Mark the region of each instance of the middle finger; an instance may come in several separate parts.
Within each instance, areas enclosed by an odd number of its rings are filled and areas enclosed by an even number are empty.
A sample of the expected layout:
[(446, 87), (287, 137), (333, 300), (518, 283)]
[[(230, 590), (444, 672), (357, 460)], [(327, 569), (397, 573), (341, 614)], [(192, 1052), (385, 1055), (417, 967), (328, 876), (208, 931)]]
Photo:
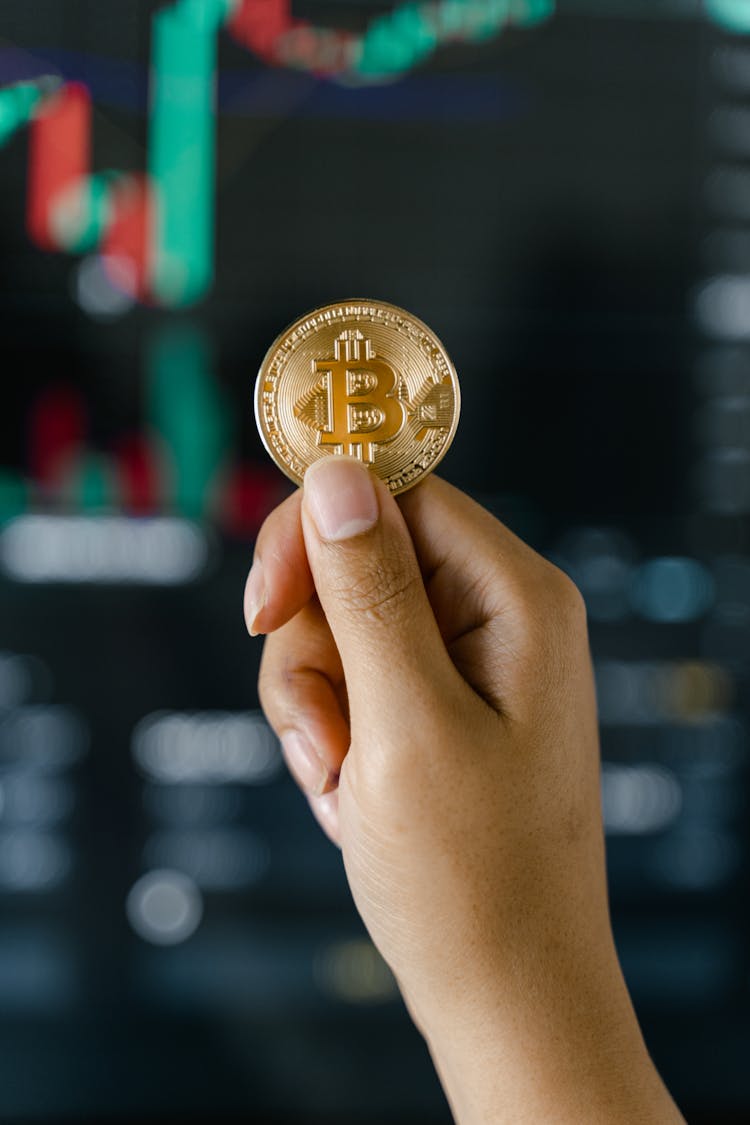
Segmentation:
[(344, 678), (340, 658), (325, 618), (317, 600), (313, 599), (287, 623), (266, 638), (260, 670), (259, 689), (261, 704), (270, 724), (279, 738), (286, 761), (297, 782), (308, 795), (319, 796), (335, 788), (343, 760), (349, 747), (350, 734), (346, 716), (346, 700)]

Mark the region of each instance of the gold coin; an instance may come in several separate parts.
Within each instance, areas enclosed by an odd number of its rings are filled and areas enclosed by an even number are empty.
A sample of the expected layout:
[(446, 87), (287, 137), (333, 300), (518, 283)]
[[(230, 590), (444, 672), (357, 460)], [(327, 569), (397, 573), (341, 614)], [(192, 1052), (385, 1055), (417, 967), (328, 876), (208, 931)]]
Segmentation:
[(391, 304), (375, 300), (355, 298), (321, 307), (300, 318), (277, 337), (260, 365), (255, 392), (256, 421), (263, 443), (276, 464), (297, 484), (301, 484), (307, 467), (321, 457), (345, 453), (359, 458), (381, 477), (393, 493), (403, 492), (429, 473), (445, 455), (456, 431), (460, 407), (460, 389), (455, 369), (442, 343), (426, 325), (411, 314)]

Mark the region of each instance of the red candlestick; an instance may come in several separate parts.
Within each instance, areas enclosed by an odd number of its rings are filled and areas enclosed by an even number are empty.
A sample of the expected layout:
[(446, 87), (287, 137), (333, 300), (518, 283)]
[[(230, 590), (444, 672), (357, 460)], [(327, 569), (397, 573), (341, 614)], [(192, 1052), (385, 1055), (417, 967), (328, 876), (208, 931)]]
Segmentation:
[(28, 192), (27, 199), (27, 227), (31, 238), (43, 250), (56, 250), (61, 248), (55, 234), (52, 223), (55, 202), (64, 191), (90, 174), (91, 160), (91, 99), (87, 89), (82, 83), (68, 83), (44, 102), (33, 118), (30, 131)]

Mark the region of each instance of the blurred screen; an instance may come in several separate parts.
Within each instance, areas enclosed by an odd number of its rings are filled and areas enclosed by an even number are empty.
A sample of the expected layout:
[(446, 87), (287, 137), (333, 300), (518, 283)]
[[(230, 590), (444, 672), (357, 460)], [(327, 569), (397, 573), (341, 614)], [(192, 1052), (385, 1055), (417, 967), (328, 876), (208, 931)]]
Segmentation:
[(425, 1047), (353, 908), (338, 851), (324, 839), (287, 774), (257, 701), (260, 642), (246, 637), (240, 600), (258, 526), (291, 486), (265, 455), (252, 418), (253, 377), (273, 337), (305, 310), (342, 297), (377, 297), (403, 306), (429, 323), (446, 345), (462, 379), (463, 417), (442, 471), (573, 576), (587, 600), (602, 730), (602, 788), (615, 936), (649, 1049), (684, 1111), (712, 1122), (750, 1120), (748, 757), (750, 621), (750, 3), (739, 0), (434, 0), (377, 5), (340, 0), (4, 1), (0, 7), (0, 434), (0, 1120), (207, 1120), (448, 1123), (450, 1117)]

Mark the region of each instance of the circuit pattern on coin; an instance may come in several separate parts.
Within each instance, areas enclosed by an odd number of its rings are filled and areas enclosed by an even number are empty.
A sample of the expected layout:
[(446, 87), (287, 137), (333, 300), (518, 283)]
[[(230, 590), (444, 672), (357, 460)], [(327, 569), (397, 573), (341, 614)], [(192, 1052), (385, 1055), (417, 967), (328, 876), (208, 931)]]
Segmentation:
[(299, 485), (308, 466), (321, 457), (344, 453), (358, 457), (381, 477), (393, 493), (405, 492), (436, 466), (448, 449), (456, 430), (460, 408), (460, 392), (456, 372), (441, 342), (422, 321), (394, 305), (374, 300), (352, 299), (322, 307), (305, 315), (280, 334), (266, 354), (257, 377), (255, 399), (256, 420), (264, 444), (277, 465)]

